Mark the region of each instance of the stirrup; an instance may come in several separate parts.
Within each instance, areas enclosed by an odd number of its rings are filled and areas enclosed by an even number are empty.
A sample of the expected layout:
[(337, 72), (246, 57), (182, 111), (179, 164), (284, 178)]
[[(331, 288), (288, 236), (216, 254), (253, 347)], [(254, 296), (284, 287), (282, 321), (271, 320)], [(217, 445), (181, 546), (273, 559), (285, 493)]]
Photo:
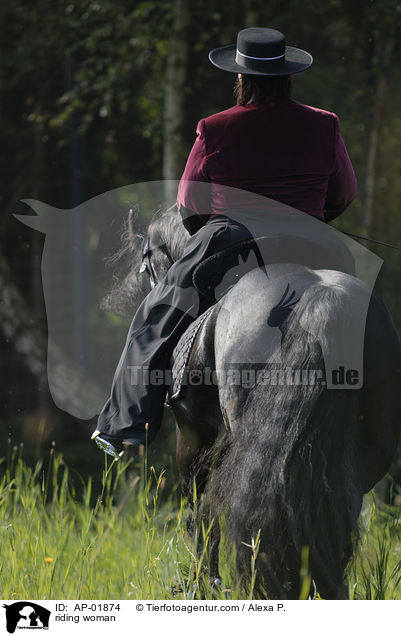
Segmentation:
[(101, 432), (97, 428), (92, 435), (90, 439), (94, 440), (98, 447), (106, 453), (114, 457), (117, 461), (124, 453), (124, 449), (119, 452), (114, 444), (103, 437)]

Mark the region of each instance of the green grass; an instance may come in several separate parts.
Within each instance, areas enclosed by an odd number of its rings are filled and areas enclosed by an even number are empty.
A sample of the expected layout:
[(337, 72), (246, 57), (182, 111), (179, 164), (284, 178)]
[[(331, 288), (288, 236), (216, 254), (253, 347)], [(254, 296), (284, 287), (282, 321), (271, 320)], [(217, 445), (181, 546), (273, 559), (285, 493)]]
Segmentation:
[(77, 496), (62, 456), (51, 451), (48, 470), (44, 473), (40, 462), (33, 469), (25, 464), (18, 451), (14, 450), (9, 460), (0, 460), (0, 538), (2, 549), (2, 561), (0, 567), (0, 586), (2, 598), (70, 599), (190, 599), (208, 596), (225, 598), (224, 594), (214, 591), (202, 576), (205, 557), (196, 558), (193, 545), (186, 532), (187, 505), (177, 496), (177, 487), (171, 488), (168, 496), (163, 493), (167, 490), (164, 473), (157, 476), (152, 466), (147, 471), (146, 460), (136, 465), (133, 458), (112, 462), (106, 456), (101, 491), (96, 497), (92, 491), (92, 481), (89, 477), (81, 494)]
[[(172, 486), (163, 472), (158, 475), (152, 467), (147, 467), (146, 458), (140, 461), (129, 458), (114, 462), (106, 460), (99, 492), (94, 493), (90, 477), (79, 494), (75, 490), (62, 456), (51, 451), (47, 471), (40, 462), (32, 469), (22, 460), (20, 449), (13, 450), (8, 459), (0, 459), (0, 536), (2, 556), (0, 568), (0, 588), (3, 599), (150, 599), (251, 598), (259, 536), (249, 545), (252, 576), (251, 587), (245, 597), (233, 577), (233, 551), (224, 543), (222, 548), (221, 573), (226, 589), (222, 591), (213, 589), (204, 575), (206, 556), (196, 557), (194, 546), (186, 531), (187, 505), (178, 496), (177, 486)], [(374, 599), (401, 599), (401, 559), (400, 520), (397, 508), (377, 506), (371, 496), (364, 510), (362, 540), (357, 559), (348, 572), (351, 598)], [(307, 578), (307, 550), (305, 550), (302, 569)], [(207, 546), (210, 529), (203, 528)]]
[(371, 491), (365, 499), (361, 520), (361, 529), (362, 544), (357, 547), (355, 559), (350, 568), (348, 574), (350, 598), (357, 598), (369, 600), (388, 600), (401, 599), (401, 508), (383, 504)]

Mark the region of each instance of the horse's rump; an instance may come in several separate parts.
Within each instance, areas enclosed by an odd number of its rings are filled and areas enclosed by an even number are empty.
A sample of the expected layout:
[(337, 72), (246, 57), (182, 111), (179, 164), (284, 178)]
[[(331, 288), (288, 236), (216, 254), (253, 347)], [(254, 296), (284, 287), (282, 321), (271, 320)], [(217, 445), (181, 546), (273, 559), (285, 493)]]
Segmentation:
[[(329, 598), (344, 596), (343, 573), (352, 551), (363, 494), (388, 469), (394, 453), (394, 441), (401, 433), (397, 413), (401, 405), (398, 395), (389, 400), (396, 374), (400, 375), (401, 346), (387, 311), (375, 295), (371, 301), (365, 338), (364, 385), (343, 384), (335, 389), (328, 389), (324, 353), (336, 346), (336, 359), (347, 352), (341, 341), (357, 325), (366, 324), (360, 309), (369, 305), (370, 291), (365, 284), (352, 276), (332, 271), (313, 271), (292, 265), (268, 265), (268, 279), (260, 270), (248, 274), (221, 301), (214, 332), (215, 363), (219, 379), (218, 393), (221, 410), (229, 430), (225, 437), (225, 451), (219, 466), (213, 471), (205, 501), (216, 517), (225, 513), (230, 536), (236, 546), (239, 570), (243, 574), (249, 571), (251, 555), (248, 546), (260, 530), (260, 544), (257, 568), (259, 593), (275, 597), (298, 597), (302, 547), (309, 546), (309, 569), (321, 594)], [(385, 363), (388, 382), (378, 391), (373, 391), (376, 397), (375, 415), (380, 408), (387, 409), (387, 430), (380, 443), (381, 460), (371, 465), (369, 454), (377, 443), (377, 430), (369, 412), (362, 412), (366, 394), (376, 388), (380, 374)], [(375, 352), (375, 332), (380, 320), (382, 353)]]

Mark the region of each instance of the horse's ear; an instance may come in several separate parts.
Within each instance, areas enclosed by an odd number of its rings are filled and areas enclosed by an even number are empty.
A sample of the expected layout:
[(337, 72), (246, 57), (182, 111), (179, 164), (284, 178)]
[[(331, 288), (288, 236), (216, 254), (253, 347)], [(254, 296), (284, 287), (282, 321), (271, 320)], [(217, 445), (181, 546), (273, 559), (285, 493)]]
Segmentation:
[(128, 214), (127, 225), (128, 241), (130, 250), (133, 252), (137, 251), (138, 248), (137, 243), (137, 235), (134, 229), (135, 221), (138, 217), (139, 209), (139, 204), (134, 204), (130, 206)]

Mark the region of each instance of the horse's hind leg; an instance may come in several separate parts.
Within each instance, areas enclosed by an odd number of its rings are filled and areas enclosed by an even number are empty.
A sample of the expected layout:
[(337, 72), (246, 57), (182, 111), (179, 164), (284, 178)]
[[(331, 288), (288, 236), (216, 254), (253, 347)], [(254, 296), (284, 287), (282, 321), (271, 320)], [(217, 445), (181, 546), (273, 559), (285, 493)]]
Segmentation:
[[(210, 515), (201, 504), (210, 471), (210, 438), (201, 448), (195, 442), (195, 438), (188, 433), (184, 436), (177, 426), (177, 465), (181, 482), (181, 489), (183, 496), (187, 498), (191, 511), (187, 526), (189, 533), (193, 536), (197, 533), (196, 544), (198, 558), (204, 557), (205, 540), (204, 535), (211, 523)], [(209, 534), (206, 538), (208, 549), (208, 562), (211, 582), (219, 581), (220, 577), (218, 569), (218, 562), (220, 535), (220, 527), (216, 518), (210, 528)]]
[[(218, 388), (214, 385), (206, 382), (194, 386), (190, 384), (182, 388), (180, 399), (172, 404), (177, 423), (177, 436), (176, 457), (183, 495), (187, 498), (192, 510), (192, 518), (189, 523), (198, 534), (198, 556), (202, 555), (204, 550), (202, 531), (202, 521), (207, 530), (211, 523), (210, 512), (202, 500), (214, 462), (219, 461), (214, 450), (219, 433), (225, 430), (219, 402)], [(193, 346), (187, 371), (197, 372), (214, 369), (214, 327), (216, 315), (212, 312), (200, 329)], [(218, 562), (220, 531), (217, 518), (212, 524), (208, 538), (208, 556), (211, 580), (219, 579)], [(194, 485), (196, 489), (196, 502), (195, 500)]]

